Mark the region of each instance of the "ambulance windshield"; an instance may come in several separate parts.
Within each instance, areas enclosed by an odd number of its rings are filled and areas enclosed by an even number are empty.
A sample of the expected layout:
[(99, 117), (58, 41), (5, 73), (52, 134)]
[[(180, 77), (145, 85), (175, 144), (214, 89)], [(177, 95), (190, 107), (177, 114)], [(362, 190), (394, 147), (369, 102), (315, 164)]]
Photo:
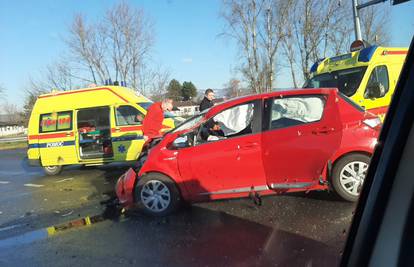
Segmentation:
[(335, 71), (328, 73), (324, 73), (316, 75), (307, 81), (306, 82), (303, 87), (306, 88), (338, 88), (340, 92), (349, 97), (355, 94), (360, 84), (365, 73), (367, 67), (358, 67), (346, 69)]

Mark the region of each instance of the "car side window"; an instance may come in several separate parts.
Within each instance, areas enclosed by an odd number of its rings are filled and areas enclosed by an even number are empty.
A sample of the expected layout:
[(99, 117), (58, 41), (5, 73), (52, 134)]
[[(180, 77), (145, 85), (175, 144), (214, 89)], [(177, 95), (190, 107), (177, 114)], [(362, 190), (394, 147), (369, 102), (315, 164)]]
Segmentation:
[(128, 105), (123, 105), (125, 106), (120, 106), (116, 108), (116, 122), (117, 126), (136, 125), (141, 125), (144, 118), (144, 115), (140, 111), (133, 107)]
[(255, 107), (258, 105), (253, 102), (249, 102), (229, 108), (219, 113), (210, 119), (201, 126), (199, 131), (198, 140), (202, 142), (219, 140), (249, 134), (255, 132), (253, 121), (254, 121)]
[(364, 93), (364, 97), (365, 99), (374, 98), (379, 98), (384, 97), (389, 90), (389, 77), (387, 67), (384, 65), (380, 65), (382, 66), (377, 66), (373, 69), (371, 73)]
[(44, 114), (40, 115), (40, 121), (39, 132), (42, 133), (49, 132), (62, 131), (71, 130), (72, 128), (72, 111), (67, 111), (63, 112), (53, 113)]
[(325, 98), (322, 96), (294, 96), (296, 97), (278, 98), (273, 100), (271, 109), (270, 120), (270, 129), (278, 129), (298, 125), (319, 121), (322, 117), (325, 104)]

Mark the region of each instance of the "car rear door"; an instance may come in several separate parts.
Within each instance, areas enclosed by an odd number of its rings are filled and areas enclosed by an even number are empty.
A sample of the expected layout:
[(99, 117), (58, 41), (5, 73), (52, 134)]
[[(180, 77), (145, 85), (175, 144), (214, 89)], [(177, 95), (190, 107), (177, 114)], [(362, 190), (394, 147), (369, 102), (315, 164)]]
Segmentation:
[(305, 188), (317, 183), (329, 159), (340, 146), (342, 133), (342, 126), (341, 119), (339, 115), (336, 92), (332, 90), (321, 94), (310, 94), (291, 96), (283, 96), (267, 99), (265, 103), (265, 107), (264, 130), (262, 142), (263, 147), (262, 151), (263, 163), (267, 181), (270, 188), (277, 189)]

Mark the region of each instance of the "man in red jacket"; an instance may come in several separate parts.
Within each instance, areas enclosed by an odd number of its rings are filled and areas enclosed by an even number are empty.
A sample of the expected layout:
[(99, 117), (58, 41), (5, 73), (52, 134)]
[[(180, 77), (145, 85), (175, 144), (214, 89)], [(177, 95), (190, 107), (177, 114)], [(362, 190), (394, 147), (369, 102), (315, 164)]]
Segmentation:
[(164, 112), (173, 110), (173, 99), (165, 99), (161, 102), (156, 102), (150, 106), (145, 117), (143, 121), (143, 133), (145, 142), (148, 143), (153, 139), (162, 136), (162, 131), (163, 125), (162, 123), (164, 119)]

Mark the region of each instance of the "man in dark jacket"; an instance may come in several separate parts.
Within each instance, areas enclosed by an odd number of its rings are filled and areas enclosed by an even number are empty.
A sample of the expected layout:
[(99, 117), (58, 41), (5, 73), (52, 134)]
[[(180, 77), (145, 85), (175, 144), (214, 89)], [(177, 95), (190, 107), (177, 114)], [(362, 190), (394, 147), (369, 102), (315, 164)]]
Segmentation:
[(200, 104), (199, 111), (202, 112), (202, 111), (210, 108), (214, 105), (213, 103), (214, 95), (214, 91), (212, 89), (208, 89), (205, 91), (205, 95), (203, 99)]

